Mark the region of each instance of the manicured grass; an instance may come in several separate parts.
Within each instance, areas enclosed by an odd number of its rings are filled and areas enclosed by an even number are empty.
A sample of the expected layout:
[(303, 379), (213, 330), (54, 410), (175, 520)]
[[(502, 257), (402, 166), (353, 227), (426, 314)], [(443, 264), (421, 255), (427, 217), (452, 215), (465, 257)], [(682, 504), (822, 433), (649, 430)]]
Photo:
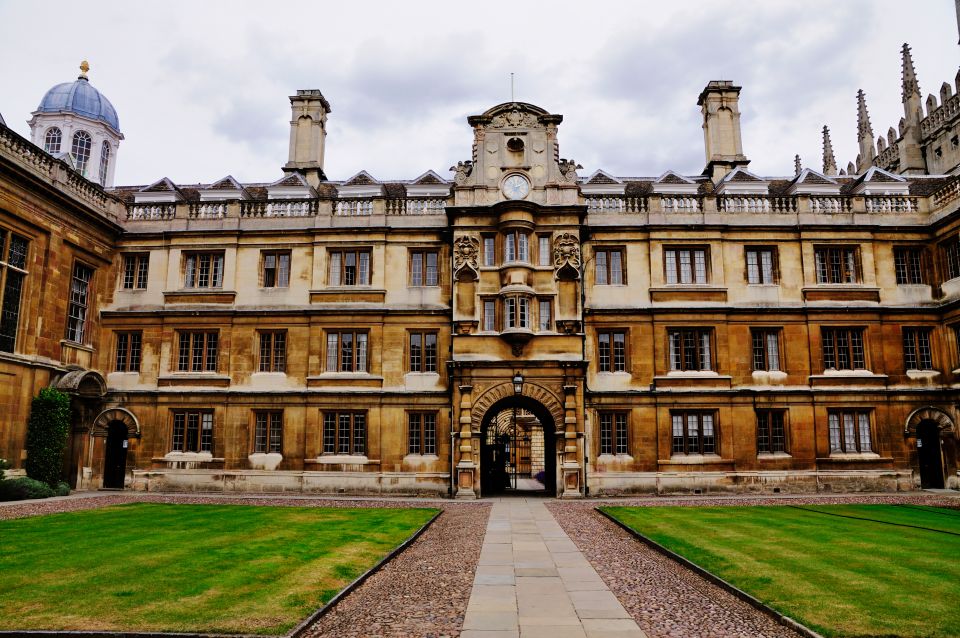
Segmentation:
[(960, 511), (940, 508), (887, 505), (815, 506), (790, 507), (607, 507), (601, 508), (628, 526), (826, 636), (857, 636), (947, 637), (960, 635), (960, 617), (956, 605), (957, 584), (960, 577), (960, 529)]
[(437, 510), (425, 509), (350, 509), (137, 503), (113, 507), (0, 522), (0, 629), (187, 631), (274, 634), (285, 633), (422, 526)]

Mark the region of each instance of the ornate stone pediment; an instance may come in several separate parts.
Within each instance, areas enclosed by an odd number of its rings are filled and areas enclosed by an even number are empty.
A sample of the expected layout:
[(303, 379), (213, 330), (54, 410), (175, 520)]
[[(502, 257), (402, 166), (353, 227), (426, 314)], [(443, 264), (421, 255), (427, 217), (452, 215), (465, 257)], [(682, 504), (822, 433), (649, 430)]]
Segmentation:
[(480, 243), (477, 238), (469, 236), (460, 236), (454, 242), (454, 278), (458, 281), (473, 281), (477, 279), (479, 275), (479, 257)]
[(555, 276), (559, 279), (578, 280), (580, 277), (581, 255), (579, 238), (575, 235), (571, 233), (563, 233), (554, 238), (554, 258)]

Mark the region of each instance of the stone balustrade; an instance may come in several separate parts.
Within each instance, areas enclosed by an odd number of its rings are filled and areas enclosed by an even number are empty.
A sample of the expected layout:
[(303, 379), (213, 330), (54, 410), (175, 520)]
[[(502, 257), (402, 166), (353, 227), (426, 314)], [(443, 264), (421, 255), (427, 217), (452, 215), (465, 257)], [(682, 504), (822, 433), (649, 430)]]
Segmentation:
[(662, 195), (660, 198), (661, 210), (665, 213), (698, 213), (703, 211), (703, 198), (696, 196), (672, 195)]
[(813, 213), (818, 213), (837, 214), (851, 211), (851, 198), (842, 196), (826, 196), (809, 196), (810, 208)]
[(590, 196), (585, 198), (586, 205), (589, 213), (601, 214), (608, 213), (631, 213), (646, 212), (648, 209), (648, 201), (646, 197), (637, 197), (608, 195), (606, 196)]
[(871, 213), (906, 212), (918, 212), (918, 207), (917, 197), (905, 196), (875, 195), (865, 197), (866, 212)]
[(174, 219), (176, 215), (176, 203), (136, 203), (127, 205), (127, 212), (126, 219), (130, 221), (155, 221)]
[(783, 197), (759, 195), (722, 195), (717, 197), (717, 208), (719, 212), (736, 213), (792, 213), (797, 211), (797, 202), (796, 197)]

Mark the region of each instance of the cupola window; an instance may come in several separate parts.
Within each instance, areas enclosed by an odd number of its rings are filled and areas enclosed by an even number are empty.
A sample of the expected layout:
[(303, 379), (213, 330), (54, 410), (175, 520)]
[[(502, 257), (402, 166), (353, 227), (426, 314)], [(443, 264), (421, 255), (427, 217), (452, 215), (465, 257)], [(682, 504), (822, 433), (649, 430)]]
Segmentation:
[(46, 131), (44, 142), (44, 149), (47, 153), (55, 155), (60, 152), (62, 138), (62, 134), (60, 129), (56, 127), (52, 127)]
[(90, 157), (92, 142), (90, 135), (84, 131), (77, 131), (73, 137), (72, 148), (71, 152), (75, 161), (78, 172), (84, 174)]
[(107, 178), (110, 155), (110, 144), (105, 140), (102, 144), (99, 171), (99, 183), (105, 186)]

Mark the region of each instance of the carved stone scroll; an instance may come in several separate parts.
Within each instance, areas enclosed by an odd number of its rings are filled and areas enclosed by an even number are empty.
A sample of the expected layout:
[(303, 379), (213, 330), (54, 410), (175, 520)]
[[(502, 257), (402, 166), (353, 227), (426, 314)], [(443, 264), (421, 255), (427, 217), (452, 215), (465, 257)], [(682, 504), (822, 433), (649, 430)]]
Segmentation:
[(554, 258), (555, 276), (559, 279), (578, 280), (580, 276), (581, 256), (579, 239), (576, 235), (569, 233), (562, 233), (555, 238), (554, 243)]

